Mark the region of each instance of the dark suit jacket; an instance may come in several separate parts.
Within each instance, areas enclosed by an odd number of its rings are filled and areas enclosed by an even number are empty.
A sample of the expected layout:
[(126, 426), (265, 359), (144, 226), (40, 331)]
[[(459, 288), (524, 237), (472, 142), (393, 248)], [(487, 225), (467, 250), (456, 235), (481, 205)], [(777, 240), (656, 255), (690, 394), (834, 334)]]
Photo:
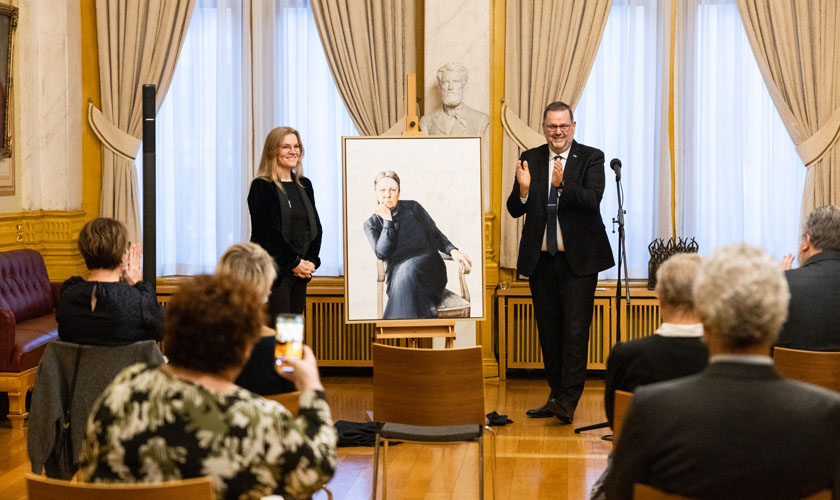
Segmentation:
[[(564, 168), (564, 190), (558, 201), (557, 213), (563, 236), (566, 256), (572, 271), (581, 276), (597, 273), (614, 265), (612, 253), (600, 212), (600, 203), (605, 187), (604, 156), (600, 150), (573, 142)], [(523, 206), (520, 200), (518, 181), (514, 180), (513, 188), (507, 200), (507, 210), (514, 219), (527, 214), (520, 242), (517, 266), (518, 273), (529, 277), (536, 267), (546, 226), (546, 207), (548, 191), (548, 176), (549, 146), (545, 144), (526, 151), (521, 155), (520, 160), (527, 161), (531, 176), (528, 200)]]
[(788, 318), (781, 331), (777, 346), (789, 348), (822, 351), (840, 351), (840, 251), (823, 251), (809, 258), (800, 268), (786, 271), (786, 276), (790, 290), (791, 297), (788, 312)]
[(657, 334), (628, 342), (616, 344), (610, 353), (607, 361), (605, 399), (606, 414), (611, 428), (613, 424), (614, 392), (618, 390), (632, 392), (639, 386), (670, 380), (698, 373), (706, 366), (709, 352), (700, 337), (668, 337)]
[(314, 192), (311, 181), (305, 177), (301, 177), (301, 198), (304, 202), (310, 227), (310, 240), (303, 255), (298, 255), (290, 243), (290, 223), (291, 211), (286, 197), (273, 182), (259, 178), (254, 179), (251, 184), (247, 200), (251, 219), (251, 241), (260, 245), (271, 255), (277, 265), (278, 277), (283, 277), (299, 264), (302, 258), (312, 262), (316, 268), (320, 266), (319, 254), (322, 238), (322, 228), (315, 204)]
[(840, 491), (840, 394), (800, 382), (781, 378), (770, 365), (755, 365), (733, 362), (715, 362), (698, 375), (637, 388), (613, 456), (613, 467), (606, 480), (607, 497), (611, 500), (631, 499), (633, 483), (641, 482), (665, 491), (697, 499), (739, 500), (799, 499), (822, 489), (833, 488), (836, 499)]

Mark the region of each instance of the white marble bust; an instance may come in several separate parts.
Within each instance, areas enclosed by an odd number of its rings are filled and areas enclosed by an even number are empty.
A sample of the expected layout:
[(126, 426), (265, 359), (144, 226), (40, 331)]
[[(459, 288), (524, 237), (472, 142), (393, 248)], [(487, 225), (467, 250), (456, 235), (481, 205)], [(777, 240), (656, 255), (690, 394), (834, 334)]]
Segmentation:
[(428, 135), (483, 136), (489, 127), (490, 120), (487, 114), (470, 107), (463, 103), (463, 90), (467, 84), (468, 74), (466, 68), (459, 63), (450, 62), (440, 67), (437, 72), (437, 80), (441, 93), (442, 107), (420, 118), (420, 129)]

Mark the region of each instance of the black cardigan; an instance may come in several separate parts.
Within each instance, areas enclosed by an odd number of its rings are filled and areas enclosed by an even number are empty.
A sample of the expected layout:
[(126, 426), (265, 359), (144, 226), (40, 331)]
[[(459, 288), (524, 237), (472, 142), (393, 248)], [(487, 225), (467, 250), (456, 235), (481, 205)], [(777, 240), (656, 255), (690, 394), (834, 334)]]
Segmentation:
[[(260, 245), (272, 256), (278, 266), (278, 276), (284, 276), (297, 266), (302, 258), (311, 261), (317, 269), (320, 265), (319, 254), (323, 232), (315, 204), (314, 192), (311, 181), (305, 177), (301, 177), (300, 181), (309, 204), (305, 203), (309, 219), (314, 222), (315, 233), (310, 232), (311, 239), (304, 255), (298, 255), (289, 243), (289, 228), (282, 223), (290, 220), (290, 211), (284, 195), (272, 181), (259, 178), (252, 180), (247, 200), (251, 219), (251, 241)], [(295, 184), (296, 189), (301, 188)]]

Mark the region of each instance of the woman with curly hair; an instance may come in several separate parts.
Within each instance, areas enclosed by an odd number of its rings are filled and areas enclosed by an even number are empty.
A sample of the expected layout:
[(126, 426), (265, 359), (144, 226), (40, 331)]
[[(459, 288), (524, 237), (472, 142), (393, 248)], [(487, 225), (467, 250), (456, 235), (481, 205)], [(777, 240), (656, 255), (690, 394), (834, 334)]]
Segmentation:
[(218, 499), (255, 499), (274, 494), (297, 498), (307, 498), (331, 478), (335, 469), (336, 435), (312, 351), (305, 345), (303, 358), (285, 362), (295, 369), (287, 375), (301, 392), (299, 416), (295, 418), (281, 404), (261, 398), (233, 383), (260, 335), (265, 318), (264, 297), (253, 285), (227, 275), (199, 276), (184, 285), (169, 303), (164, 324), (165, 349), (170, 364), (155, 368), (140, 363), (122, 371), (94, 404), (89, 421), (80, 466), (84, 480), (96, 482), (152, 482), (211, 476)]

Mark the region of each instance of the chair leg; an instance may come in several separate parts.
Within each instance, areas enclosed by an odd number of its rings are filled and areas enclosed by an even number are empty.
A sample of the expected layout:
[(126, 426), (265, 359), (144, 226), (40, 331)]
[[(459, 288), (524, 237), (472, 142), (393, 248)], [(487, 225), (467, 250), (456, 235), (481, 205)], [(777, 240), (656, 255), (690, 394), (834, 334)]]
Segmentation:
[(387, 469), (388, 457), (389, 439), (383, 439), (383, 450), (382, 473), (382, 500), (387, 500)]
[(478, 452), (479, 482), (479, 499), (483, 500), (484, 498), (484, 436), (480, 435), (478, 442)]
[(491, 445), (492, 467), (492, 472), (491, 479), (493, 490), (493, 500), (497, 500), (497, 455), (496, 444), (497, 435), (496, 431), (489, 426), (485, 426), (485, 428), (492, 436)]
[(372, 493), (371, 500), (376, 500), (377, 485), (378, 475), (378, 464), (379, 450), (381, 438), (377, 432), (375, 440), (375, 445), (373, 461), (373, 470)]

